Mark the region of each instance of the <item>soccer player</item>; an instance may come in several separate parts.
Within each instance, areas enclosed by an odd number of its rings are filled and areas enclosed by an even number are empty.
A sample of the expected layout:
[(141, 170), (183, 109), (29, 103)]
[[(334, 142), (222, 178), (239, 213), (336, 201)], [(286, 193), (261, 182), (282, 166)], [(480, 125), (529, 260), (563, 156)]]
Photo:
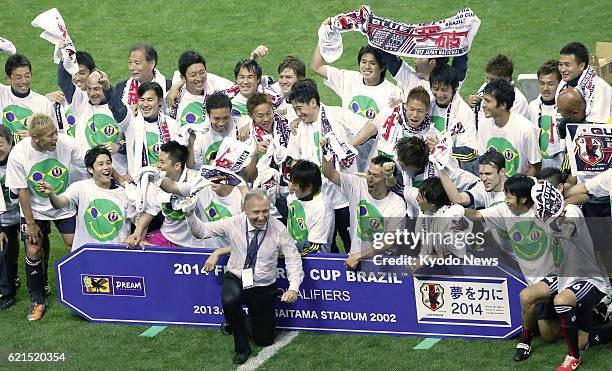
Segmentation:
[(130, 79), (121, 81), (116, 85), (115, 89), (121, 102), (135, 111), (136, 107), (140, 100), (140, 96), (138, 92), (139, 86), (146, 82), (156, 82), (161, 88), (163, 98), (172, 85), (172, 80), (167, 80), (156, 68), (158, 61), (158, 55), (156, 50), (153, 46), (146, 44), (137, 44), (132, 47), (129, 56), (128, 66), (131, 74)]
[(435, 128), (428, 113), (430, 108), (431, 100), (429, 93), (422, 87), (416, 87), (409, 93), (405, 103), (392, 108), (385, 108), (373, 121), (369, 121), (351, 141), (351, 145), (359, 145), (372, 136), (378, 133), (377, 144), (376, 149), (378, 154), (393, 157), (393, 150), (395, 145), (401, 138), (415, 136), (425, 140), (432, 138), (439, 139), (439, 133)]
[(125, 131), (128, 166), (128, 173), (133, 176), (141, 168), (145, 166), (154, 166), (158, 160), (160, 146), (177, 137), (178, 125), (175, 120), (163, 113), (161, 109), (163, 102), (163, 88), (156, 82), (145, 82), (138, 85), (138, 111), (136, 115), (121, 102), (118, 93), (118, 89), (111, 86), (106, 73), (99, 71), (101, 77), (99, 81), (103, 88), (105, 97), (114, 119), (119, 125), (120, 130)]
[(125, 191), (112, 177), (113, 171), (111, 151), (100, 145), (86, 151), (84, 162), (91, 179), (74, 182), (61, 195), (57, 195), (54, 188), (50, 183), (42, 181), (39, 185), (39, 191), (48, 196), (51, 204), (56, 209), (71, 207), (77, 207), (76, 224), (73, 245), (73, 251), (88, 243), (103, 244), (120, 244), (124, 242), (130, 231), (130, 225), (126, 211), (128, 201)]
[(460, 82), (455, 68), (452, 67), (447, 64), (443, 64), (434, 68), (429, 75), (429, 81), (433, 98), (430, 107), (429, 113), (433, 125), (440, 133), (444, 133), (449, 130), (454, 130), (461, 131), (454, 137), (453, 144), (453, 155), (459, 162), (459, 167), (472, 173), (478, 176), (478, 172), (477, 132), (473, 112), (467, 103), (463, 100), (458, 92)]
[[(272, 90), (267, 88), (268, 79), (262, 80), (262, 70), (260, 65), (254, 60), (244, 60), (238, 62), (234, 69), (234, 73), (236, 80), (237, 87), (228, 90), (226, 93), (232, 100), (232, 115), (236, 120), (238, 129), (248, 126), (250, 121), (246, 104), (248, 99), (260, 90), (269, 94), (274, 94)], [(280, 98), (274, 101), (275, 106), (280, 104)]]
[(404, 201), (387, 186), (383, 165), (393, 161), (387, 156), (378, 156), (372, 159), (365, 179), (355, 174), (345, 174), (334, 169), (333, 164), (323, 156), (322, 161), (323, 175), (333, 183), (339, 187), (349, 202), (351, 239), (351, 250), (345, 265), (350, 268), (355, 268), (359, 260), (374, 254), (375, 250), (372, 246), (376, 235), (387, 233), (392, 233), (404, 227), (406, 208)]
[(506, 174), (510, 176), (520, 173), (535, 176), (541, 168), (541, 156), (539, 148), (539, 143), (534, 126), (522, 115), (511, 111), (515, 98), (515, 89), (510, 83), (503, 79), (497, 79), (486, 85), (483, 91), (482, 110), (487, 118), (491, 118), (491, 120), (482, 121), (478, 130), (479, 153), (483, 154), (488, 151), (494, 150), (504, 155), (506, 162)]
[(195, 51), (185, 51), (180, 56), (178, 62), (178, 68), (180, 79), (172, 87), (168, 94), (168, 100), (173, 102), (168, 106), (172, 108), (168, 114), (182, 126), (189, 124), (199, 125), (205, 122), (207, 111), (204, 106), (209, 96), (216, 91), (228, 89), (232, 87), (234, 82), (208, 72), (206, 66), (206, 62), (203, 56)]
[[(104, 96), (103, 86), (100, 82), (102, 75), (97, 71), (90, 73), (83, 86), (83, 90), (74, 84), (71, 77), (60, 64), (58, 68), (58, 82), (67, 100), (70, 104), (69, 108), (73, 118), (74, 122), (67, 134), (75, 138), (78, 144), (83, 147), (84, 152), (98, 145), (103, 145), (111, 152), (113, 159), (113, 167), (122, 174), (127, 173), (127, 158), (124, 152), (120, 154), (120, 150), (125, 151), (125, 143), (121, 140), (124, 136), (113, 116)], [(79, 174), (79, 179), (88, 179), (91, 175), (85, 174)]]
[(565, 146), (561, 139), (557, 134), (555, 126), (557, 116), (555, 94), (561, 78), (558, 67), (558, 61), (554, 60), (549, 60), (541, 65), (537, 72), (538, 80), (539, 96), (529, 103), (528, 112), (528, 117), (533, 124), (539, 129), (539, 135), (540, 151), (542, 155), (542, 167), (556, 167), (560, 168), (564, 160), (565, 150)]
[(216, 157), (222, 141), (226, 137), (236, 137), (237, 127), (235, 118), (232, 114), (232, 103), (230, 98), (222, 92), (217, 91), (208, 96), (206, 103), (206, 110), (210, 123), (205, 126), (203, 132), (196, 132), (196, 137), (193, 146), (193, 160), (190, 158), (187, 166), (197, 170), (203, 165), (207, 165), (212, 164)]
[[(277, 264), (278, 254), (282, 252), (285, 258), (289, 287), (280, 298), (282, 302), (292, 303), (297, 300), (299, 287), (304, 277), (300, 255), (285, 226), (279, 221), (269, 216), (269, 201), (265, 191), (257, 189), (248, 191), (244, 198), (244, 212), (232, 217), (209, 223), (201, 222), (192, 211), (187, 213), (187, 220), (194, 235), (199, 238), (222, 237), (229, 239), (229, 247), (224, 252), (230, 254), (222, 284), (222, 300), (224, 316), (233, 333), (235, 354), (233, 358), (234, 364), (242, 364), (250, 357), (251, 350), (243, 313), (242, 305), (247, 304), (252, 325), (253, 341), (260, 346), (267, 346), (274, 343), (275, 329), (275, 302), (277, 298), (277, 289), (275, 283), (278, 273)], [(213, 259), (208, 266), (212, 269), (217, 261)]]
[(28, 125), (31, 118), (34, 113), (42, 113), (54, 118), (55, 114), (51, 102), (44, 96), (30, 90), (32, 82), (32, 67), (30, 62), (26, 56), (19, 54), (14, 54), (8, 58), (5, 64), (5, 68), (6, 78), (10, 86), (0, 85), (0, 108), (2, 108), (2, 124), (11, 130), (14, 136), (15, 143), (28, 136)]
[(287, 228), (302, 256), (317, 252), (330, 252), (331, 240), (333, 238), (334, 214), (329, 200), (320, 192), (322, 180), (319, 166), (309, 161), (299, 160), (291, 167), (289, 188), (291, 192), (287, 200), (288, 206)]
[[(145, 211), (140, 214), (134, 232), (125, 240), (128, 247), (132, 248), (141, 244), (143, 237), (147, 244), (158, 246), (182, 246), (189, 247), (196, 246), (196, 241), (191, 234), (188, 226), (185, 222), (185, 216), (182, 210), (174, 208), (170, 194), (157, 187), (153, 188), (150, 186), (145, 203)], [(175, 183), (186, 183), (188, 190), (199, 178), (199, 173), (186, 167), (188, 152), (187, 147), (174, 141), (170, 141), (161, 145), (159, 157), (156, 167), (165, 174), (168, 179)], [(161, 211), (164, 219), (160, 229), (145, 236), (147, 232), (149, 224)]]
[(504, 184), (505, 202), (482, 210), (465, 209), (465, 216), (472, 220), (481, 220), (496, 230), (504, 232), (509, 236), (518, 264), (529, 286), (521, 291), (520, 298), (522, 310), (523, 328), (514, 356), (514, 361), (521, 361), (527, 359), (531, 353), (531, 342), (537, 325), (543, 340), (554, 341), (560, 337), (559, 328), (552, 298), (556, 293), (558, 281), (554, 270), (553, 255), (549, 242), (550, 237), (544, 226), (536, 218), (534, 202), (531, 196), (531, 190), (535, 183), (532, 178), (522, 174), (518, 174), (508, 178)]
[(0, 213), (0, 311), (5, 310), (15, 304), (17, 275), (18, 271), (19, 243), (19, 205), (17, 199), (17, 195), (11, 192), (9, 188), (5, 186), (7, 160), (13, 146), (13, 136), (10, 130), (6, 126), (0, 125), (0, 183), (6, 211)]
[(607, 123), (609, 118), (612, 117), (612, 87), (603, 79), (595, 74), (593, 70), (589, 65), (589, 55), (588, 50), (583, 44), (576, 42), (570, 42), (563, 47), (560, 51), (559, 64), (559, 71), (563, 80), (559, 85), (556, 93), (557, 97), (561, 91), (569, 87), (574, 87), (581, 91), (588, 91), (588, 96), (583, 95), (586, 100), (586, 120), (590, 122), (601, 123)]
[(69, 169), (73, 166), (84, 166), (82, 150), (72, 138), (64, 134), (58, 134), (56, 124), (51, 117), (43, 114), (35, 114), (30, 121), (28, 127), (30, 137), (23, 140), (14, 147), (9, 156), (6, 173), (6, 187), (18, 191), (21, 210), (21, 224), (22, 232), (21, 239), (25, 241), (27, 285), (32, 299), (32, 306), (28, 315), (28, 321), (40, 320), (45, 310), (45, 302), (43, 298), (44, 278), (41, 261), (44, 256), (43, 245), (51, 231), (49, 222), (53, 221), (63, 238), (66, 249), (71, 250), (75, 228), (75, 210), (71, 208), (59, 210), (53, 208), (47, 195), (39, 191), (38, 184), (42, 180), (50, 183), (58, 194), (64, 193), (69, 183)]
[[(288, 156), (295, 160), (304, 159), (321, 165), (322, 157), (320, 140), (333, 133), (340, 140), (347, 142), (349, 137), (356, 134), (368, 121), (365, 117), (360, 116), (341, 107), (333, 107), (321, 104), (319, 93), (315, 82), (311, 78), (297, 81), (293, 86), (288, 97), (300, 119), (296, 135), (291, 135), (288, 147)], [(332, 201), (335, 212), (335, 227), (334, 236), (337, 232), (341, 237), (346, 250), (349, 251), (350, 239), (348, 232), (349, 218), (348, 201), (340, 192), (338, 187), (327, 179), (322, 181), (322, 192)], [(338, 252), (334, 237), (331, 248), (331, 252)], [(353, 172), (356, 168), (356, 164), (352, 163)], [(344, 172), (350, 169), (343, 169)]]
[(524, 95), (514, 85), (512, 77), (514, 70), (513, 62), (505, 55), (499, 54), (491, 59), (487, 64), (485, 68), (485, 81), (479, 89), (477, 94), (468, 96), (467, 102), (474, 110), (477, 130), (484, 121), (492, 121), (487, 119), (482, 109), (482, 101), (484, 93), (484, 89), (488, 84), (497, 79), (502, 79), (506, 81), (513, 87), (514, 93), (514, 98), (512, 104), (507, 107), (510, 111), (527, 117), (528, 113), (528, 102)]

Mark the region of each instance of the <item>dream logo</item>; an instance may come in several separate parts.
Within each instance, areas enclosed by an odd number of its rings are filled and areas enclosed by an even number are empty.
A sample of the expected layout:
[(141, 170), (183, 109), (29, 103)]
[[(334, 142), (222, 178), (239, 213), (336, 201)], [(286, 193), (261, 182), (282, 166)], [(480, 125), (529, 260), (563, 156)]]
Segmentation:
[(425, 283), (421, 286), (420, 290), (422, 298), (422, 303), (428, 308), (433, 311), (435, 311), (443, 307), (444, 303), (444, 288), (439, 284)]
[(145, 289), (144, 281), (144, 277), (117, 276), (113, 276), (113, 294), (116, 296), (129, 296), (144, 297), (146, 296)]
[(82, 274), (81, 277), (82, 293), (85, 295), (97, 295), (120, 296), (146, 297), (144, 277), (138, 276), (124, 276), (102, 275), (96, 275)]

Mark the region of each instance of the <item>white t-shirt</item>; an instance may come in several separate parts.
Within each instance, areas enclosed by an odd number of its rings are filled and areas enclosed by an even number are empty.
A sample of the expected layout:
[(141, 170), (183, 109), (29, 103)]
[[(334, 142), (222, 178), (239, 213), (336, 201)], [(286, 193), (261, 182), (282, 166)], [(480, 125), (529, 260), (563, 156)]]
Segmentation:
[(477, 150), (477, 131), (473, 111), (465, 101), (461, 97), (457, 91), (450, 104), (444, 108), (440, 107), (432, 96), (430, 113), (432, 126), (442, 134), (451, 127), (456, 126), (458, 121), (465, 131), (459, 134), (453, 139), (453, 147), (466, 147)]
[(483, 208), (488, 208), (497, 205), (497, 204), (505, 202), (505, 193), (502, 191), (497, 192), (493, 191), (487, 192), (482, 181), (479, 181), (471, 188), (465, 191), (469, 196), (471, 201), (471, 207), (478, 209)]
[[(2, 124), (8, 128), (14, 133), (18, 131), (27, 130), (29, 120), (34, 113), (41, 113), (51, 116), (57, 128), (57, 123), (54, 109), (52, 103), (44, 96), (35, 92), (31, 91), (26, 97), (22, 98), (18, 97), (13, 94), (10, 86), (0, 85), (0, 108), (2, 108)], [(16, 141), (20, 141), (18, 137), (15, 137)]]
[(502, 203), (487, 209), (479, 210), (486, 224), (493, 228), (507, 233), (510, 239), (518, 263), (525, 278), (530, 285), (536, 283), (554, 271), (553, 256), (551, 249), (552, 239), (545, 231), (540, 222), (535, 216), (534, 208), (529, 209), (527, 212), (521, 215), (514, 215), (505, 203)]
[(194, 169), (198, 169), (204, 165), (210, 165), (216, 157), (222, 141), (226, 137), (236, 138), (236, 125), (233, 118), (232, 121), (227, 127), (224, 133), (219, 133), (214, 130), (210, 124), (204, 124), (203, 132), (196, 132), (196, 138), (194, 142), (194, 155), (195, 165)]
[[(464, 217), (463, 207), (459, 205), (444, 205), (432, 214), (426, 214), (420, 209), (416, 223), (416, 231), (423, 233), (423, 237), (419, 256), (437, 255), (441, 256), (447, 254), (451, 254), (458, 257), (462, 257), (466, 255), (466, 246), (452, 243), (443, 243), (449, 239), (445, 237), (451, 232), (451, 226), (453, 222)], [(453, 235), (461, 234), (464, 232), (453, 232)], [(466, 241), (462, 237), (461, 241)]]
[(612, 209), (612, 169), (609, 169), (604, 172), (596, 176), (585, 181), (584, 184), (588, 192), (589, 193), (596, 197), (603, 197), (610, 196), (610, 206)]
[(287, 198), (288, 211), (287, 222), (287, 228), (297, 247), (300, 253), (309, 241), (312, 244), (317, 243), (323, 245), (319, 251), (323, 253), (329, 253), (333, 237), (334, 225), (334, 212), (329, 200), (322, 193), (318, 193), (311, 200), (305, 201), (297, 199), (292, 192)]
[[(177, 245), (188, 247), (192, 247), (197, 245), (197, 239), (191, 233), (190, 228), (185, 220), (185, 215), (181, 209), (177, 210), (173, 209), (170, 194), (163, 191), (157, 187), (153, 187), (154, 190), (147, 199), (145, 206), (145, 211), (152, 215), (156, 215), (161, 211), (164, 217), (164, 221), (160, 229), (161, 234), (169, 241)], [(189, 189), (201, 177), (197, 171), (185, 168), (177, 183), (185, 186)]]
[(500, 153), (505, 157), (506, 163), (506, 174), (510, 176), (520, 173), (525, 173), (529, 165), (539, 163), (542, 159), (539, 148), (539, 142), (533, 124), (522, 115), (515, 113), (511, 113), (507, 124), (503, 127), (498, 127), (492, 119), (480, 123), (478, 135), (479, 141), (479, 153), (482, 154), (492, 149)]
[(32, 147), (31, 137), (25, 138), (14, 147), (9, 156), (6, 173), (6, 187), (15, 190), (29, 188), (33, 217), (38, 220), (53, 220), (67, 218), (73, 216), (76, 212), (75, 208), (54, 209), (49, 200), (48, 196), (38, 191), (38, 182), (42, 180), (50, 184), (58, 195), (63, 193), (70, 183), (70, 170), (72, 166), (84, 167), (84, 154), (73, 138), (63, 134), (58, 134), (57, 148), (53, 151), (40, 152)]
[[(451, 165), (447, 170), (447, 174), (460, 193), (468, 190), (481, 180), (478, 177), (471, 173), (458, 167), (457, 161), (451, 157), (450, 160)], [(424, 180), (439, 175), (435, 166), (432, 162), (428, 162), (423, 172), (418, 174), (406, 171), (402, 171), (403, 185), (410, 187), (419, 187)], [(401, 166), (397, 162), (396, 167)]]
[[(206, 82), (204, 86), (204, 91), (203, 95), (195, 95), (190, 93), (185, 89), (183, 89), (176, 112), (176, 117), (174, 117), (179, 125), (181, 126), (189, 124), (201, 124), (205, 122), (207, 118), (203, 108), (204, 97), (210, 95), (216, 91), (220, 91), (231, 88), (234, 84), (233, 82), (222, 77), (207, 72)], [(175, 76), (179, 76), (180, 80), (180, 74), (175, 73)], [(176, 81), (173, 77), (173, 83)]]
[(77, 207), (76, 225), (73, 245), (73, 251), (88, 243), (103, 244), (123, 244), (130, 233), (130, 224), (127, 219), (125, 211), (128, 203), (125, 191), (121, 186), (110, 190), (98, 187), (93, 179), (89, 179), (76, 182), (70, 185), (62, 195), (68, 198), (72, 207)]
[(356, 252), (370, 248), (377, 234), (391, 232), (405, 227), (406, 206), (403, 199), (393, 192), (389, 192), (386, 197), (381, 200), (374, 199), (369, 193), (366, 179), (356, 175), (340, 173), (341, 181), (341, 190), (349, 201), (351, 244), (351, 252)]
[(430, 86), (429, 81), (421, 78), (417, 75), (415, 70), (409, 64), (404, 61), (403, 60), (401, 66), (397, 73), (394, 77), (397, 82), (398, 86), (402, 89), (404, 95), (406, 98), (410, 91), (416, 87), (420, 86), (426, 89), (430, 96), (432, 96), (432, 94)]
[(556, 104), (545, 104), (542, 100), (540, 96), (529, 103), (529, 114), (528, 118), (537, 130), (539, 141), (540, 149), (543, 160), (546, 160), (559, 153), (565, 151), (565, 142), (558, 137), (556, 126), (555, 128), (557, 115), (556, 108)]
[[(291, 134), (289, 142), (287, 153), (292, 159), (297, 160), (301, 159), (310, 161), (321, 166), (321, 159), (320, 140), (323, 136), (321, 128), (321, 115), (324, 110), (333, 132), (340, 140), (347, 141), (351, 137), (357, 134), (366, 123), (367, 119), (340, 107), (335, 107), (320, 105), (318, 120), (312, 123), (307, 123), (301, 122), (298, 127), (296, 136)], [(348, 202), (342, 194), (337, 186), (324, 177), (321, 190), (333, 204), (334, 209), (339, 209), (348, 206)], [(356, 161), (350, 169), (341, 169), (342, 171), (353, 172), (357, 170)]]
[[(202, 216), (202, 220), (206, 222), (211, 222), (237, 215), (242, 212), (242, 199), (243, 195), (239, 187), (235, 186), (229, 195), (223, 197), (218, 195), (208, 187), (203, 190), (199, 193), (198, 204), (198, 209)], [(217, 248), (224, 247), (229, 245), (229, 240), (221, 237), (215, 237), (202, 240), (198, 240), (197, 246), (211, 248)]]
[(6, 175), (6, 164), (4, 165), (0, 165), (0, 185), (2, 189), (2, 196), (4, 200), (6, 211), (0, 213), (0, 226), (5, 227), (17, 224), (20, 222), (20, 210), (18, 198), (18, 195), (10, 191), (10, 189), (5, 185)]
[(401, 91), (397, 86), (386, 80), (375, 86), (369, 86), (363, 83), (363, 77), (360, 72), (356, 71), (335, 68), (327, 65), (327, 78), (324, 83), (331, 88), (342, 100), (342, 106), (351, 111), (372, 120), (380, 112), (389, 108), (389, 98), (394, 97), (400, 98)]

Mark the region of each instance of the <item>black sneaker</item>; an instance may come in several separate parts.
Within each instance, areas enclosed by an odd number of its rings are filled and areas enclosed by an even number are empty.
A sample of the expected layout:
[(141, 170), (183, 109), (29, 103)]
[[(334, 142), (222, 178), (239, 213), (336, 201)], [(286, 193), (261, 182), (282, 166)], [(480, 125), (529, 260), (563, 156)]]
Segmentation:
[(220, 327), (220, 330), (223, 335), (227, 336), (231, 336), (233, 333), (231, 326), (227, 323), (223, 323)]
[(234, 357), (233, 358), (233, 364), (237, 365), (242, 364), (244, 364), (248, 359), (251, 353), (251, 351), (246, 352), (248, 353), (235, 353)]
[(523, 361), (529, 358), (531, 353), (531, 347), (530, 345), (525, 343), (519, 342), (516, 347), (516, 350), (514, 355), (513, 360), (518, 362)]
[(14, 305), (16, 300), (14, 295), (10, 295), (12, 296), (2, 296), (0, 299), (0, 311), (3, 311)]

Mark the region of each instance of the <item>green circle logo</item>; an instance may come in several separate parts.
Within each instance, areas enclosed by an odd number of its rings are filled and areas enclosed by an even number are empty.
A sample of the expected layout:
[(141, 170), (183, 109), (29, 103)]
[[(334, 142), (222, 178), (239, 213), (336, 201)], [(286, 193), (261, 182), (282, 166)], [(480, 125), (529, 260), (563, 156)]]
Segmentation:
[(76, 125), (76, 118), (70, 108), (67, 108), (65, 112), (66, 121), (67, 125), (67, 135), (68, 135), (74, 138), (75, 137)]
[(507, 140), (505, 138), (493, 137), (488, 142), (486, 147), (487, 151), (497, 152), (503, 155), (506, 161), (506, 172), (507, 176), (511, 176), (515, 175), (517, 171), (520, 164), (520, 158), (518, 152), (514, 146)]
[(445, 120), (443, 117), (437, 116), (431, 116), (431, 121), (436, 130), (442, 133), (445, 132)]
[(540, 122), (540, 132), (539, 141), (541, 153), (544, 158), (548, 158), (550, 157), (547, 151), (548, 146), (550, 142), (550, 139), (552, 134), (551, 129), (552, 131), (552, 117), (547, 115), (541, 117)]
[(248, 111), (246, 106), (247, 105), (238, 103), (234, 103), (232, 104), (231, 115), (234, 116), (239, 117), (243, 116), (248, 115)]
[(149, 161), (149, 165), (153, 165), (157, 163), (160, 151), (159, 134), (156, 132), (148, 132), (147, 130), (146, 134), (147, 150)]
[(373, 242), (375, 233), (384, 232), (384, 220), (382, 216), (375, 206), (362, 199), (357, 206), (358, 210), (357, 217), (358, 221), (357, 226), (357, 234), (362, 241)]
[(105, 114), (95, 114), (91, 117), (90, 117), (85, 128), (85, 134), (88, 144), (92, 148), (98, 145), (111, 142), (113, 143), (117, 142), (119, 131), (119, 127), (113, 118)]
[(223, 219), (232, 216), (229, 210), (222, 205), (211, 202), (208, 206), (204, 211), (204, 213), (209, 221), (215, 221)]
[(203, 114), (203, 104), (198, 102), (192, 102), (185, 107), (181, 113), (180, 122), (181, 126), (189, 124), (200, 124), (204, 122), (205, 118)]
[(28, 108), (17, 105), (7, 105), (3, 110), (2, 124), (8, 128), (13, 132), (27, 130), (28, 121), (32, 115), (32, 111)]
[(211, 144), (208, 148), (204, 156), (205, 165), (206, 164), (210, 164), (215, 160), (222, 141), (223, 140), (221, 140)]
[(124, 223), (124, 217), (121, 208), (115, 203), (109, 200), (103, 199), (94, 199), (89, 204), (84, 216), (84, 220), (86, 228), (90, 236), (98, 241), (103, 242), (109, 241), (117, 237)]
[(28, 180), (31, 188), (40, 198), (48, 198), (48, 196), (38, 191), (38, 182), (43, 181), (50, 184), (56, 194), (60, 194), (65, 191), (68, 185), (69, 175), (67, 168), (57, 160), (53, 158), (50, 158), (33, 165), (28, 176)]
[(182, 210), (176, 210), (172, 208), (172, 202), (165, 202), (167, 203), (163, 203), (161, 208), (163, 215), (173, 221), (180, 221), (185, 220), (185, 215)]
[(375, 101), (369, 97), (361, 95), (359, 95), (352, 98), (351, 102), (349, 103), (348, 108), (355, 113), (367, 118), (371, 120), (375, 118), (379, 111), (379, 109)]
[(521, 221), (514, 224), (510, 230), (509, 234), (513, 249), (516, 255), (521, 259), (529, 261), (535, 261), (544, 255), (549, 245), (548, 236), (543, 229), (533, 222), (529, 221)]
[(308, 231), (306, 223), (306, 218), (304, 208), (298, 200), (294, 200), (288, 205), (288, 209), (287, 228), (289, 233), (293, 239), (297, 244), (304, 244), (308, 242)]

